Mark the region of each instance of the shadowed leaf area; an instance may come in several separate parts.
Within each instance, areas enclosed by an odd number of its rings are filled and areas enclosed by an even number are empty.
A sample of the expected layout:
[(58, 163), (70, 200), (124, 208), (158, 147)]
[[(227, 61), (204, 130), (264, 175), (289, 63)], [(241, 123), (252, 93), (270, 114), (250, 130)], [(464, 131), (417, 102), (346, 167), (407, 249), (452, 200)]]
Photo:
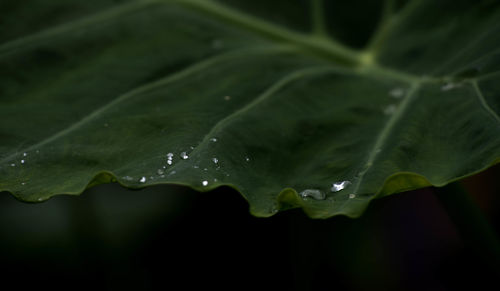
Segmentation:
[(252, 215), (268, 217), (282, 210), (301, 207), (311, 218), (326, 218), (336, 215), (359, 216), (374, 198), (428, 186), (441, 186), (484, 170), (500, 161), (500, 4), (495, 1), (380, 1), (348, 1), (214, 1), (204, 0), (94, 1), (31, 0), (1, 2), (0, 52), (0, 191), (8, 191), (21, 200), (31, 202), (43, 201), (57, 194), (81, 194), (87, 187), (115, 181), (128, 188), (140, 188), (158, 184), (179, 184), (204, 192), (224, 185), (237, 189), (248, 202)]

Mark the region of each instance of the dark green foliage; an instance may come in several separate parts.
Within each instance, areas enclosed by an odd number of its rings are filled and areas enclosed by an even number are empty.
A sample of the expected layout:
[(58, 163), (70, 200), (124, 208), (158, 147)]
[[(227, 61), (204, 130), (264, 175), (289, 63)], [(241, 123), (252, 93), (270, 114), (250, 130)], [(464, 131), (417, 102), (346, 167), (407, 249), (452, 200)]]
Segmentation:
[[(325, 5), (320, 1), (211, 1), (205, 0), (109, 1), (42, 1), (0, 4), (3, 25), (0, 31), (0, 191), (9, 191), (21, 200), (33, 202), (45, 200), (56, 194), (79, 194), (90, 186), (116, 181), (126, 187), (135, 188), (167, 183), (185, 185), (203, 192), (224, 185), (236, 188), (248, 201), (255, 216), (271, 216), (279, 210), (302, 207), (310, 217), (324, 218), (340, 214), (358, 217), (373, 198), (432, 185), (441, 186), (483, 170), (500, 161), (500, 49), (500, 7), (496, 1), (369, 1), (364, 10), (359, 7), (366, 1), (351, 1), (349, 5), (331, 1)], [(344, 189), (331, 191), (344, 180)], [(168, 153), (173, 154), (170, 165)]]

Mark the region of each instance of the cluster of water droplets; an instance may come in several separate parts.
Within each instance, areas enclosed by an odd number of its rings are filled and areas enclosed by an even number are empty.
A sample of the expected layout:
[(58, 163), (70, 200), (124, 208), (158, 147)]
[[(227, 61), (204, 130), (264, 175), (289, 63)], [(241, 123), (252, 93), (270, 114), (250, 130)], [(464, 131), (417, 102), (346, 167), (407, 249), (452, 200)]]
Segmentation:
[[(157, 169), (155, 175), (150, 176), (146, 175), (141, 175), (135, 178), (132, 176), (123, 176), (122, 179), (128, 181), (135, 181), (141, 184), (143, 184), (151, 180), (153, 180), (176, 174), (175, 170), (169, 170), (175, 163), (177, 158), (179, 161), (191, 159), (190, 168), (200, 171), (203, 171), (198, 174), (201, 177), (206, 176), (199, 181), (200, 185), (206, 187), (211, 183), (215, 183), (219, 181), (217, 178), (221, 178), (221, 176), (229, 177), (231, 175), (223, 170), (221, 160), (216, 156), (212, 156), (205, 159), (197, 157), (190, 157), (190, 153), (187, 151), (183, 151), (178, 154), (169, 151), (166, 155), (166, 162), (164, 165)], [(210, 169), (213, 169), (219, 173), (212, 172), (209, 176), (215, 175), (216, 177), (207, 178), (207, 174), (200, 174), (205, 172), (209, 172)], [(216, 137), (211, 137), (206, 140), (211, 143), (216, 143), (220, 140)], [(245, 156), (241, 159), (247, 162), (250, 162), (250, 157)], [(194, 151), (195, 147), (192, 146), (189, 148)], [(183, 167), (183, 171), (187, 168)]]
[[(301, 192), (300, 193), (301, 198), (304, 199), (312, 198), (315, 200), (325, 200), (327, 197), (326, 193), (318, 189), (306, 189)], [(347, 180), (343, 181), (333, 182), (331, 188), (330, 187), (330, 192), (335, 193), (343, 190), (350, 186), (353, 183)], [(355, 198), (355, 194), (349, 194), (349, 198)]]
[[(406, 94), (406, 89), (400, 87), (396, 87), (396, 88), (391, 89), (388, 93), (389, 96), (395, 99), (402, 99)], [(397, 110), (398, 104), (396, 103), (393, 103), (389, 104), (383, 108), (383, 113), (386, 115), (390, 115), (394, 114)]]

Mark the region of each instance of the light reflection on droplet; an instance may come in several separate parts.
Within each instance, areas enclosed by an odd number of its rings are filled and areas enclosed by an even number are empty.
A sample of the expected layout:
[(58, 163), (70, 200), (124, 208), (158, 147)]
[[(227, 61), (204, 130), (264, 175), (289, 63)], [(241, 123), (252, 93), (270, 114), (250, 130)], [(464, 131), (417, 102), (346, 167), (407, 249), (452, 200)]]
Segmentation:
[(347, 181), (342, 181), (333, 183), (332, 186), (331, 190), (332, 192), (336, 192), (340, 191), (344, 189), (351, 184), (351, 182), (346, 180)]
[(213, 159), (212, 157), (212, 161), (216, 164), (218, 164), (219, 160), (218, 159), (214, 157)]
[(142, 178), (140, 178), (139, 182), (141, 183), (145, 183), (147, 179), (146, 178), (144, 175)]
[(215, 138), (210, 138), (210, 141), (213, 142), (217, 142), (217, 138), (213, 137)]
[(186, 152), (182, 152), (180, 155), (181, 158), (184, 159), (184, 160), (189, 158), (189, 157)]
[(208, 184), (208, 181), (204, 180), (206, 181), (202, 181), (202, 185), (205, 186), (209, 185)]

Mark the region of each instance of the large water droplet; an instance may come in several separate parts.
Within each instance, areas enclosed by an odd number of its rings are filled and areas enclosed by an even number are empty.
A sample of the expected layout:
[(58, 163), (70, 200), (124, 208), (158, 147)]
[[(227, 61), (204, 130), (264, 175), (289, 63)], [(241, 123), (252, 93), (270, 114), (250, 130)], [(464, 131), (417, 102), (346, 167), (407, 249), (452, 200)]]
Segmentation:
[(182, 152), (180, 155), (181, 158), (184, 159), (184, 160), (189, 158), (189, 157), (186, 152)]
[(147, 179), (146, 178), (144, 175), (142, 178), (140, 178), (139, 182), (141, 183), (145, 183)]
[(204, 180), (206, 181), (202, 181), (202, 185), (205, 186), (209, 185), (208, 184), (208, 181)]
[(172, 159), (174, 155), (173, 153), (167, 153), (167, 157), (168, 159)]
[(310, 197), (317, 200), (324, 200), (326, 197), (325, 193), (322, 192), (322, 191), (315, 189), (305, 189), (307, 190), (303, 190), (300, 194), (303, 199)]
[(402, 88), (396, 88), (392, 89), (389, 93), (390, 96), (396, 98), (400, 98), (404, 96), (405, 92), (406, 91)]
[(219, 160), (218, 159), (214, 157), (213, 159), (212, 157), (212, 161), (216, 164), (218, 164)]
[(169, 165), (173, 165), (171, 164), (173, 163), (171, 159), (167, 160), (167, 164)]
[(21, 164), (24, 164), (25, 162), (25, 160), (21, 160)]
[(211, 140), (209, 141), (213, 142), (217, 142), (217, 138), (214, 137), (209, 139)]
[(332, 192), (336, 192), (340, 191), (344, 189), (351, 184), (351, 182), (346, 180), (347, 181), (342, 181), (333, 183), (332, 186), (331, 190)]

